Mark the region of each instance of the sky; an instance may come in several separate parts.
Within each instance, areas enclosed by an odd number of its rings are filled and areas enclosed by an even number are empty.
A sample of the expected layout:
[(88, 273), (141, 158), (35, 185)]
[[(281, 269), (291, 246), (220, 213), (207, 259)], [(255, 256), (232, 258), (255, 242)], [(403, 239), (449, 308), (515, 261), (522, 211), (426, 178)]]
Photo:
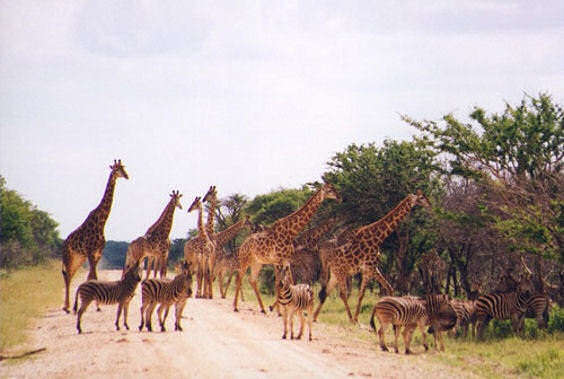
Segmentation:
[(114, 158), (122, 160), (131, 179), (117, 181), (112, 210), (105, 228), (106, 240), (131, 240), (144, 234), (163, 211), (173, 189), (181, 191), (184, 210), (176, 212), (170, 238), (184, 238), (188, 230), (196, 227), (197, 215), (185, 213), (195, 196), (203, 196), (211, 184), (217, 186), (219, 199), (237, 193), (252, 197), (281, 188), (297, 188), (320, 177), (328, 169), (327, 161), (353, 143), (379, 145), (386, 139), (407, 140), (418, 131), (400, 120), (401, 113), (416, 119), (438, 120), (449, 112), (463, 120), (476, 105), (492, 112), (502, 112), (506, 103), (517, 104), (527, 94), (551, 93), (555, 102), (564, 104), (564, 1), (463, 1), (441, 0), (411, 1), (226, 1), (0, 0), (0, 172), (9, 186), (57, 221), (62, 239), (79, 226), (101, 200)]

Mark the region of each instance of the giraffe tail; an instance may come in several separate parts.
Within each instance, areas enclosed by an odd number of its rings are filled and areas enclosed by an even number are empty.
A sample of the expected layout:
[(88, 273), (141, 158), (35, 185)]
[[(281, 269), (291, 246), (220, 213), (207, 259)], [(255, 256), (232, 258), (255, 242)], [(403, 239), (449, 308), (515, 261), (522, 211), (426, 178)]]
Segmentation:
[(327, 285), (323, 285), (323, 286), (320, 291), (318, 295), (321, 303), (324, 303), (327, 297), (326, 286)]

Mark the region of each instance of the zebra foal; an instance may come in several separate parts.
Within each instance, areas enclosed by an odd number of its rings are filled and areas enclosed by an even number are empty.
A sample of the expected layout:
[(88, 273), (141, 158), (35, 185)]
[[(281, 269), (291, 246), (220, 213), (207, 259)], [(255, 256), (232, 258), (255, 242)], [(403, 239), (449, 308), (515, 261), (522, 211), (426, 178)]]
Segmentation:
[[(181, 322), (182, 313), (187, 300), (192, 294), (192, 275), (189, 263), (183, 263), (180, 273), (176, 275), (173, 280), (161, 279), (147, 279), (142, 282), (142, 304), (140, 309), (141, 317), (141, 323), (138, 330), (141, 331), (145, 325), (148, 331), (152, 331), (152, 313), (159, 302), (161, 304), (157, 310), (161, 331), (166, 331), (165, 324), (170, 308), (174, 303), (175, 307), (175, 331), (182, 331)], [(164, 318), (161, 316), (164, 310)]]
[(312, 288), (307, 284), (301, 284), (293, 285), (289, 267), (285, 266), (282, 270), (281, 275), (281, 279), (278, 284), (279, 294), (278, 305), (283, 317), (284, 332), (282, 338), (286, 340), (287, 334), (287, 326), (289, 317), (290, 331), (290, 338), (294, 340), (293, 326), (294, 312), (298, 312), (300, 319), (300, 331), (295, 339), (301, 339), (304, 328), (304, 317), (303, 312), (307, 310), (307, 320), (308, 324), (309, 340), (312, 341), (312, 324), (314, 300), (314, 294)]
[[(80, 335), (82, 333), (81, 324), (81, 317), (91, 302), (95, 301), (100, 304), (118, 304), (117, 316), (115, 324), (116, 330), (120, 330), (119, 325), (119, 319), (123, 310), (123, 325), (128, 331), (129, 329), (127, 322), (128, 307), (130, 302), (134, 295), (134, 291), (141, 280), (141, 275), (139, 269), (139, 263), (136, 263), (126, 272), (121, 280), (117, 281), (105, 281), (91, 280), (83, 283), (77, 288), (73, 310), (77, 317), (77, 322), (76, 327)], [(77, 312), (79, 296), (81, 301), (81, 305)]]

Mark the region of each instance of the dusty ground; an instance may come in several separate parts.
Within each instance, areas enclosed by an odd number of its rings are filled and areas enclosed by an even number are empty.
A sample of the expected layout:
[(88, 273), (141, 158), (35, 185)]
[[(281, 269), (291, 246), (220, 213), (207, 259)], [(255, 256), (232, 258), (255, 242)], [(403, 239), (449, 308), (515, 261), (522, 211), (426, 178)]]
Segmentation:
[[(181, 377), (218, 378), (303, 377), (313, 378), (322, 377), (339, 378), (357, 376), (370, 377), (461, 377), (461, 372), (453, 372), (428, 361), (429, 353), (407, 356), (377, 351), (374, 337), (370, 342), (354, 341), (343, 336), (342, 328), (317, 324), (313, 326), (314, 340), (310, 342), (305, 339), (298, 341), (281, 340), (282, 322), (275, 314), (262, 315), (252, 303), (241, 303), (239, 314), (232, 311), (232, 300), (212, 300), (190, 299), (184, 313), (183, 332), (174, 332), (174, 314), (169, 315), (166, 332), (139, 332), (140, 288), (130, 306), (129, 319), (130, 331), (116, 331), (114, 327), (116, 306), (105, 306), (101, 312), (96, 312), (94, 303), (89, 307), (82, 319), (83, 335), (78, 335), (75, 328), (76, 316), (66, 314), (59, 308), (48, 310), (45, 316), (37, 321), (28, 348), (33, 349), (45, 347), (45, 351), (19, 362), (7, 361), (0, 362), (0, 377), (34, 377), (47, 378), (80, 377)], [(116, 271), (103, 271), (99, 273), (100, 280), (117, 280), (121, 273)], [(159, 330), (155, 312), (153, 316), (153, 328)], [(415, 351), (423, 351), (418, 345)]]

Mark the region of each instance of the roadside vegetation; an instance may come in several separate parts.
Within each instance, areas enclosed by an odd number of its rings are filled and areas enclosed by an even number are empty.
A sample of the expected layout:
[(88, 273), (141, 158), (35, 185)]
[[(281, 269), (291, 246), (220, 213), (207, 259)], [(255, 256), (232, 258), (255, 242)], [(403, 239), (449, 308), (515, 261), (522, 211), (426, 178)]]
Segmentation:
[(9, 275), (5, 269), (0, 270), (0, 352), (10, 350), (24, 343), (33, 326), (34, 318), (42, 316), (49, 307), (55, 307), (61, 304), (62, 292), (62, 281), (60, 273), (60, 261), (50, 260), (44, 264), (15, 271), (11, 271)]

